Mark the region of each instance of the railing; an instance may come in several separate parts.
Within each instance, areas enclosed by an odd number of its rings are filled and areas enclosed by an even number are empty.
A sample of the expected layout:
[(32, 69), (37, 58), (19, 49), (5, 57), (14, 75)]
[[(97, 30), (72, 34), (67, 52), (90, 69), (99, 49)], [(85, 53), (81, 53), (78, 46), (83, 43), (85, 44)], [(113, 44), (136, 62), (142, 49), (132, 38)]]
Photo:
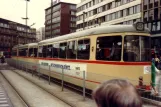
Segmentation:
[[(80, 92), (82, 92), (84, 101), (87, 94), (91, 96), (91, 93), (86, 89), (90, 87), (86, 86), (87, 84), (91, 84), (95, 87), (105, 80), (116, 79), (120, 79), (122, 78), (117, 77), (109, 76), (91, 72), (80, 71), (80, 70), (77, 71), (73, 69), (70, 69), (70, 72), (66, 71), (68, 70), (64, 68), (66, 67), (59, 67), (48, 65), (42, 65), (35, 63), (22, 61), (15, 59), (8, 59), (7, 62), (9, 65), (21, 70), (25, 71), (26, 73), (30, 72), (32, 75), (32, 76), (36, 75), (39, 79), (42, 77), (48, 80), (48, 84), (50, 85), (51, 81), (57, 82), (57, 83), (61, 84), (61, 90), (64, 91), (64, 86), (66, 86), (76, 90)], [(145, 81), (144, 80), (142, 88), (138, 87), (139, 92), (143, 99), (143, 100), (146, 99), (154, 101), (161, 101), (161, 97), (154, 95), (154, 92), (152, 87), (149, 87), (149, 89), (148, 91), (147, 88), (144, 84), (149, 84), (149, 86), (150, 86), (150, 81)], [(76, 85), (68, 85), (65, 80), (74, 81), (78, 81), (79, 85), (83, 88), (77, 87), (76, 89)], [(156, 88), (158, 91), (159, 95), (161, 95), (161, 80), (158, 80), (160, 81), (156, 84)], [(122, 79), (125, 79), (136, 85), (137, 84), (139, 83), (139, 80), (133, 80), (127, 77)], [(52, 78), (53, 76), (58, 78), (59, 80)], [(71, 71), (71, 75), (70, 73)], [(88, 75), (88, 79), (87, 77)], [(74, 73), (76, 74), (73, 74)]]
[[(31, 76), (37, 75), (39, 79), (42, 77), (48, 80), (48, 84), (50, 85), (51, 81), (53, 81), (52, 77), (51, 79), (52, 75), (56, 75), (62, 78), (60, 78), (61, 80), (59, 81), (55, 81), (58, 82), (61, 84), (61, 90), (64, 91), (64, 86), (66, 86), (68, 85), (64, 84), (65, 77), (66, 77), (64, 68), (61, 68), (61, 73), (53, 72), (52, 73), (53, 69), (53, 66), (51, 69), (51, 66), (43, 66), (39, 64), (28, 62), (21, 61), (14, 59), (7, 59), (7, 63), (11, 66), (26, 72), (27, 73), (29, 72), (33, 75)], [(82, 86), (83, 88), (82, 90), (78, 89), (76, 90), (82, 92), (83, 96), (83, 100), (85, 100), (86, 94), (86, 84), (85, 80), (86, 82), (85, 74), (86, 76), (85, 71), (82, 71), (83, 74), (83, 78), (81, 78), (82, 82)], [(46, 71), (46, 75), (42, 72), (42, 71)], [(76, 89), (75, 87), (68, 86), (69, 87), (75, 89)]]

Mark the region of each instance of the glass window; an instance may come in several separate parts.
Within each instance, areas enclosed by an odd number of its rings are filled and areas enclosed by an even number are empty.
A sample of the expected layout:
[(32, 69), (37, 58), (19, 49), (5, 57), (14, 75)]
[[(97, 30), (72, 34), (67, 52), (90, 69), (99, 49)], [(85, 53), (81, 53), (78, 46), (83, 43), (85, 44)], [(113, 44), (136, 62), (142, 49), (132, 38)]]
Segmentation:
[(115, 13), (112, 13), (112, 19), (113, 21), (116, 17)]
[(52, 52), (53, 50), (52, 54), (53, 58), (58, 58), (59, 56), (59, 44), (53, 44)]
[(160, 21), (158, 21), (157, 24), (157, 30), (160, 30)]
[(134, 9), (135, 8), (131, 7), (129, 9), (129, 13), (131, 16), (134, 12)]
[(42, 51), (43, 47), (41, 45), (38, 49), (38, 54), (39, 52), (38, 56), (40, 57), (43, 57), (43, 55)]
[(123, 11), (123, 16), (124, 18), (127, 14), (127, 10), (125, 8)]
[(37, 57), (37, 51), (38, 49), (37, 48), (33, 48), (34, 52), (34, 55), (32, 56)]
[(12, 56), (17, 56), (17, 51), (15, 50), (12, 51)]
[(146, 5), (148, 4), (148, 0), (144, 0), (143, 2), (145, 6)]
[(59, 58), (66, 58), (67, 43), (65, 41), (64, 43), (60, 43)]
[(47, 58), (52, 58), (52, 45), (48, 45), (47, 48)]
[(150, 37), (144, 36), (138, 36), (128, 35), (130, 36), (125, 36), (124, 45), (124, 53), (123, 57), (124, 61), (129, 61), (133, 62), (138, 61), (150, 61), (151, 48), (150, 47)]
[(23, 49), (19, 49), (19, 56), (27, 56), (27, 48)]
[(34, 57), (35, 56), (34, 53), (34, 49), (33, 48), (29, 48), (29, 57)]
[(72, 59), (76, 59), (77, 47), (77, 42), (75, 41), (72, 41), (68, 42), (68, 47), (67, 54), (67, 58)]
[(119, 61), (121, 60), (121, 56), (122, 42), (122, 37), (120, 36), (107, 36), (103, 37), (98, 37), (97, 39), (97, 43), (96, 58), (97, 60), (101, 60), (114, 61)]
[(46, 58), (47, 56), (47, 50), (48, 46), (43, 46), (42, 51), (42, 57)]
[(80, 40), (78, 41), (78, 45), (77, 58), (80, 59), (89, 59), (90, 55), (90, 39), (82, 39), (84, 40)]
[(127, 2), (127, 0), (122, 0), (122, 4), (126, 4)]
[(141, 5), (134, 6), (136, 7), (136, 13), (142, 12), (141, 11)]

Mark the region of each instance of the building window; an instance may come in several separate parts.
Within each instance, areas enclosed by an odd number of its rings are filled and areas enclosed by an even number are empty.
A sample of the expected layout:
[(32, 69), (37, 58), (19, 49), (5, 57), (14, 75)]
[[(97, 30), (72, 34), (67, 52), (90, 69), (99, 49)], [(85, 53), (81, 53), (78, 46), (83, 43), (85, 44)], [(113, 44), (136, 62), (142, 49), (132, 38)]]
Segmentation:
[[(134, 7), (130, 7), (129, 10), (129, 15), (132, 15), (134, 12)], [(128, 10), (128, 9), (127, 8), (127, 10)]]
[(141, 5), (136, 5), (138, 6), (135, 6), (136, 13), (142, 12), (141, 11)]
[(123, 17), (127, 16), (127, 10), (125, 8), (123, 11)]
[(115, 13), (112, 13), (112, 20), (116, 19), (116, 17)]

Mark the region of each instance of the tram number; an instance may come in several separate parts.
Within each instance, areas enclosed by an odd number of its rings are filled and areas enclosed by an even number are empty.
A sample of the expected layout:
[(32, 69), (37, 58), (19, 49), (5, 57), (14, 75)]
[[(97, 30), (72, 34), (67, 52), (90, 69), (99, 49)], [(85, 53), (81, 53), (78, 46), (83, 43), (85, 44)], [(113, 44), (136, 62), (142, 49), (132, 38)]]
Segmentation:
[(77, 67), (74, 69), (79, 70), (80, 70), (80, 67)]

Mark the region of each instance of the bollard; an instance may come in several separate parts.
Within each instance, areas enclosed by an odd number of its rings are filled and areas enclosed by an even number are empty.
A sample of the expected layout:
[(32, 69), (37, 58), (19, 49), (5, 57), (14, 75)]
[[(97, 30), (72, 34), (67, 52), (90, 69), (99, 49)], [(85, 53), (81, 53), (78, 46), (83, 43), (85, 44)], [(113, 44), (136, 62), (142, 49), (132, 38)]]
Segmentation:
[(51, 68), (51, 66), (49, 64), (49, 73), (48, 78), (49, 76), (48, 81), (50, 86), (50, 82), (51, 76), (50, 77), (51, 72), (50, 74), (51, 70), (50, 66)]
[(62, 66), (62, 91), (64, 91), (64, 70)]
[(85, 90), (86, 92), (85, 88), (86, 90), (86, 86), (85, 82), (86, 84), (85, 79), (85, 71), (83, 71), (83, 99), (85, 102), (85, 94), (86, 93)]
[(40, 64), (38, 64), (38, 69), (39, 79), (40, 81)]
[(34, 66), (32, 66), (32, 75), (33, 77), (34, 67)]
[(26, 73), (27, 71), (27, 61), (26, 63)]

